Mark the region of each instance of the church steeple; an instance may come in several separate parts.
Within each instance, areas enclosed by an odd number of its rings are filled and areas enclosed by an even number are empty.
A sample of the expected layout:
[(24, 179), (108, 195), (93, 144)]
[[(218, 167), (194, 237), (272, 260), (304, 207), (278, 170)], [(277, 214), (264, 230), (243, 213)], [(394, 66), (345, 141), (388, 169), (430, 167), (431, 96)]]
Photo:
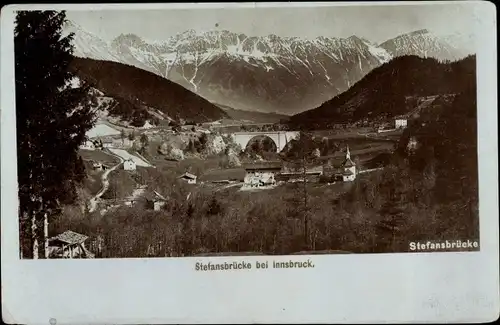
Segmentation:
[(350, 154), (349, 147), (347, 144), (346, 153), (346, 160), (350, 160)]

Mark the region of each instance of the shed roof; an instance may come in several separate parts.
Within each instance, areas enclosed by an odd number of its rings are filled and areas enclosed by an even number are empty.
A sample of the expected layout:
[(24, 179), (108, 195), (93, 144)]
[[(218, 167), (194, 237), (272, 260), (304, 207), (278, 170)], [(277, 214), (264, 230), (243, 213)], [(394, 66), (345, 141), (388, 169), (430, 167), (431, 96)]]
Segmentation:
[(144, 196), (147, 200), (154, 201), (167, 201), (167, 199), (163, 196), (162, 195), (155, 191), (147, 191), (144, 195)]
[(197, 177), (196, 175), (186, 172), (180, 176), (178, 177), (181, 178), (185, 178), (196, 179)]
[(244, 165), (245, 170), (277, 170), (275, 169), (281, 170), (282, 166), (282, 162), (277, 161), (275, 162), (265, 162), (249, 163)]
[(70, 244), (75, 244), (84, 242), (88, 237), (88, 236), (77, 233), (70, 230), (68, 230), (56, 236), (51, 238), (51, 240), (58, 240), (65, 243)]

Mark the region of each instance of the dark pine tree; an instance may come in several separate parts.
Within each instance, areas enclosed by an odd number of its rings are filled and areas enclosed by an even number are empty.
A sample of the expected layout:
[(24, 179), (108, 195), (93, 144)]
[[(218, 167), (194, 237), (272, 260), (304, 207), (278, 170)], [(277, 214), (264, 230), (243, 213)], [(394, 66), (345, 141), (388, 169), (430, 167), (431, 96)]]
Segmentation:
[(149, 139), (147, 135), (143, 133), (140, 138), (140, 141), (143, 147), (147, 147), (149, 144)]
[(221, 213), (223, 209), (222, 206), (214, 194), (208, 204), (207, 213), (206, 211), (207, 216), (213, 216), (217, 215)]
[(16, 16), (15, 39), (15, 74), (18, 174), (20, 209), (20, 227), (21, 257), (39, 258), (39, 239), (45, 239), (44, 256), (48, 257), (48, 218), (59, 212), (60, 203), (75, 193), (67, 189), (74, 189), (78, 179), (81, 179), (81, 166), (78, 159), (78, 147), (84, 141), (86, 132), (94, 125), (94, 115), (90, 109), (92, 103), (87, 86), (82, 84), (76, 87), (70, 82), (74, 76), (67, 69), (73, 57), (71, 42), (73, 35), (62, 35), (62, 28), (66, 18), (65, 12), (45, 11), (20, 11)]
[(193, 153), (197, 151), (194, 143), (192, 139), (189, 140), (188, 148), (188, 152), (189, 152)]

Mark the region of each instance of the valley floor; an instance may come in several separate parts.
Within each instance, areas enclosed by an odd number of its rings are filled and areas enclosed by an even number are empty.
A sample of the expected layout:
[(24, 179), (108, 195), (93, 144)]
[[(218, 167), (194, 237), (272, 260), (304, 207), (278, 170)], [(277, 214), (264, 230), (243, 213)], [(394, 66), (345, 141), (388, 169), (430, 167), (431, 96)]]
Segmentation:
[[(284, 183), (257, 190), (248, 190), (243, 185), (245, 170), (241, 167), (221, 167), (220, 161), (223, 157), (214, 156), (203, 159), (191, 157), (178, 161), (165, 160), (158, 157), (149, 157), (148, 161), (123, 149), (111, 148), (105, 150), (81, 151), (81, 156), (113, 166), (104, 173), (96, 173), (94, 177), (101, 179), (102, 187), (91, 199), (90, 209), (86, 212), (68, 215), (52, 225), (54, 233), (70, 229), (84, 233), (91, 238), (89, 246), (100, 257), (190, 256), (196, 255), (258, 252), (262, 254), (299, 254), (307, 252), (327, 253), (405, 251), (404, 236), (390, 246), (382, 245), (375, 224), (382, 199), (377, 196), (378, 188), (393, 172), (384, 168), (387, 163), (386, 155), (394, 151), (394, 138), (398, 135), (377, 135), (353, 132), (341, 136), (324, 131), (317, 133), (338, 142), (340, 148), (348, 144), (353, 158), (358, 158), (359, 172), (354, 182), (320, 183)], [(196, 184), (188, 184), (178, 179), (187, 170), (198, 176)], [(121, 160), (132, 158), (137, 163), (137, 170), (123, 171)], [(158, 211), (148, 204), (149, 200), (157, 200), (160, 196), (167, 201)], [(307, 244), (303, 243), (305, 228), (309, 232)], [(338, 157), (339, 153), (320, 157), (326, 159)], [(305, 214), (309, 220), (308, 226), (304, 226)], [(103, 241), (104, 245), (96, 246), (96, 242)]]

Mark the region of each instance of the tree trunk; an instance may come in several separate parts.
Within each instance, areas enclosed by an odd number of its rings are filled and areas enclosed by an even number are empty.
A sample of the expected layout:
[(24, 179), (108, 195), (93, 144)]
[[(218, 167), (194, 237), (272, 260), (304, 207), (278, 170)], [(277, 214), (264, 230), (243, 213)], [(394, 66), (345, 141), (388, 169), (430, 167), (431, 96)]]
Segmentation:
[(28, 217), (27, 219), (26, 212), (22, 212), (24, 213), (20, 214), (20, 218), (19, 237), (20, 255), (20, 259), (23, 259), (24, 257), (24, 248), (26, 233), (26, 228)]
[(45, 259), (48, 259), (49, 257), (49, 246), (48, 227), (48, 214), (46, 213), (44, 213), (44, 251)]
[(304, 188), (303, 186), (304, 204), (304, 232), (305, 244), (308, 249), (309, 249), (309, 232), (308, 217), (308, 213), (307, 186), (306, 178), (307, 174), (307, 169), (305, 157), (303, 157), (303, 182)]
[(38, 253), (39, 248), (38, 244), (37, 227), (35, 214), (33, 214), (31, 218), (31, 227), (32, 241), (33, 259), (38, 259), (39, 257), (39, 251)]

